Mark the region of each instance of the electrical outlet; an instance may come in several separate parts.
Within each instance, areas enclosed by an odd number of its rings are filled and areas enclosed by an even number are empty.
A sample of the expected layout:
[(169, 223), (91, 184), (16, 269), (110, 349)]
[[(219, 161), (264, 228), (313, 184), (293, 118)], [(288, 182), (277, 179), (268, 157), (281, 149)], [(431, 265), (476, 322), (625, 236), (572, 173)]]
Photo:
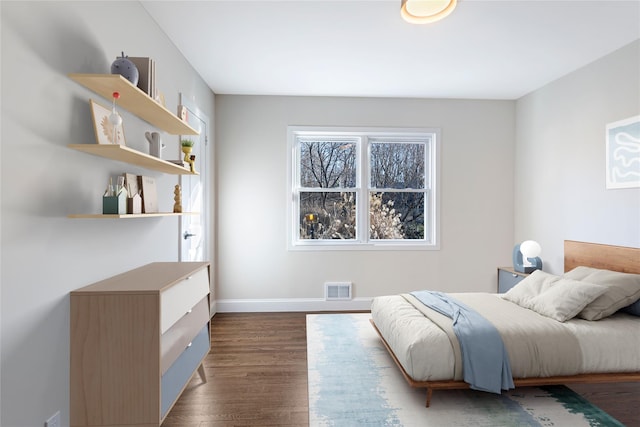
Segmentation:
[(49, 419), (45, 421), (44, 426), (45, 427), (61, 427), (60, 416), (60, 411), (57, 411), (56, 413), (52, 415)]

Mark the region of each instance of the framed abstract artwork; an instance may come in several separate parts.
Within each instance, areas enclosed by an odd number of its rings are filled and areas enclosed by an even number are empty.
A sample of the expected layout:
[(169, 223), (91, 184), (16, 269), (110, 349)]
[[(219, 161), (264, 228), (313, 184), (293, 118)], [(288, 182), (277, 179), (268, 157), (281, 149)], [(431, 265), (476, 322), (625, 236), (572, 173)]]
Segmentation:
[(640, 188), (640, 116), (636, 116), (610, 123), (606, 125), (606, 189), (634, 188)]
[(99, 144), (113, 144), (126, 145), (123, 125), (114, 126), (109, 120), (109, 116), (112, 114), (112, 110), (101, 105), (91, 99), (90, 101), (91, 108), (94, 126), (96, 141)]

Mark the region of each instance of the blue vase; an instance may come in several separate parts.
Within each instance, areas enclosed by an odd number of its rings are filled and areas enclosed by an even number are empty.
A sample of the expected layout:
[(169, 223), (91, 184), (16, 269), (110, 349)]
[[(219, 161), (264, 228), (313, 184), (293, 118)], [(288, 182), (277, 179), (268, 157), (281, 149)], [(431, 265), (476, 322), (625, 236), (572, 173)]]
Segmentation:
[(129, 81), (135, 86), (137, 86), (139, 78), (139, 72), (135, 64), (126, 57), (122, 51), (122, 56), (118, 58), (112, 63), (111, 68), (111, 74), (120, 74)]

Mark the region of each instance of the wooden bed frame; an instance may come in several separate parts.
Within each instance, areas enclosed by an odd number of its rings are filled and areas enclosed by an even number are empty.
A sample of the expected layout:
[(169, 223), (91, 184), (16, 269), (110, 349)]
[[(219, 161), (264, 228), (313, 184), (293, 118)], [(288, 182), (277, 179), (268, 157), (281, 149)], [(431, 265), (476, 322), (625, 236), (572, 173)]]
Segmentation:
[[(564, 272), (569, 271), (579, 265), (630, 273), (640, 274), (640, 248), (636, 248), (572, 241), (566, 240), (564, 244)], [(582, 374), (578, 375), (546, 377), (540, 378), (514, 378), (515, 387), (586, 383), (598, 383), (640, 381), (640, 372)], [(408, 375), (371, 318), (371, 323), (406, 380), (412, 388), (426, 388), (427, 393), (426, 400), (426, 407), (430, 406), (433, 390), (467, 389), (470, 385), (462, 381), (446, 380), (440, 381), (416, 381)]]

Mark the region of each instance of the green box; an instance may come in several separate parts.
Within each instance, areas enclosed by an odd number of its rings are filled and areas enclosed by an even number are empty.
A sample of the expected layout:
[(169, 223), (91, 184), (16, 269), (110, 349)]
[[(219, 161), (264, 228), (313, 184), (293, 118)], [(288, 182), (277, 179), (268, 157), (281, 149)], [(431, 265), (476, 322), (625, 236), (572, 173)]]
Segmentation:
[(118, 196), (103, 196), (103, 214), (127, 214), (126, 196), (126, 192), (122, 191)]

